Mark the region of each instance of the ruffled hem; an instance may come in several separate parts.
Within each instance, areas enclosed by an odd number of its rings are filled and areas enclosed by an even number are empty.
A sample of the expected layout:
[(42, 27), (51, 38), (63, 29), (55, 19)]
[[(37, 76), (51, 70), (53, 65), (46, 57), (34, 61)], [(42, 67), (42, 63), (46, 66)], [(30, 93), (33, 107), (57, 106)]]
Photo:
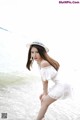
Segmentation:
[(57, 84), (53, 86), (49, 89), (48, 95), (52, 98), (55, 99), (64, 99), (68, 97), (72, 97), (72, 89), (70, 85), (68, 84)]

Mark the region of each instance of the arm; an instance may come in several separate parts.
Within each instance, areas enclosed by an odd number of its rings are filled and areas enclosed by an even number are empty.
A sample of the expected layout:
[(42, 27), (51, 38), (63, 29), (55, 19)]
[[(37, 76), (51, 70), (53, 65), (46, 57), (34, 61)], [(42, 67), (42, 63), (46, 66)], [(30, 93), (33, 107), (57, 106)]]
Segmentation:
[(43, 88), (43, 94), (46, 95), (48, 94), (48, 81), (47, 80), (45, 81), (42, 80)]
[[(42, 79), (43, 87), (43, 94), (46, 95), (48, 94), (48, 80), (43, 81)], [(41, 67), (43, 68), (49, 66), (50, 65), (47, 61), (43, 60), (41, 63)]]
[(48, 93), (48, 81), (47, 80), (45, 81), (42, 80), (43, 88), (43, 93), (39, 96), (41, 97), (39, 97), (41, 101), (42, 103), (43, 97), (45, 97)]
[[(43, 88), (43, 92), (40, 96), (40, 100), (42, 101), (42, 97), (47, 95), (48, 93), (48, 80), (44, 80), (42, 79)], [(43, 60), (41, 63), (41, 66), (42, 68), (50, 65), (47, 61)]]

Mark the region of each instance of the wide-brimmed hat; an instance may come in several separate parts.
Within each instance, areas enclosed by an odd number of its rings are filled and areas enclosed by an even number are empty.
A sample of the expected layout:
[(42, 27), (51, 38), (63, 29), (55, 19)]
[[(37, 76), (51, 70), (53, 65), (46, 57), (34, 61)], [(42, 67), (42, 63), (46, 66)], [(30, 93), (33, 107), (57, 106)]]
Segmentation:
[(33, 42), (28, 44), (25, 46), (29, 48), (31, 45), (38, 45), (42, 47), (46, 50), (47, 53), (49, 50), (43, 43), (36, 41)]

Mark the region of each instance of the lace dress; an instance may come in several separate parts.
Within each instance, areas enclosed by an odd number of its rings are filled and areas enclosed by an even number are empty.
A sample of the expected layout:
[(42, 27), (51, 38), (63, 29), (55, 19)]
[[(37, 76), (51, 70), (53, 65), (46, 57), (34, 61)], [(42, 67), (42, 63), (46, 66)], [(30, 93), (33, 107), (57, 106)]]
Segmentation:
[(58, 70), (57, 72), (53, 66), (46, 66), (48, 67), (44, 67), (40, 69), (40, 71), (41, 77), (43, 81), (48, 80), (48, 81), (51, 80), (56, 84), (52, 84), (54, 85), (49, 89), (48, 94), (48, 95), (54, 99), (64, 98), (70, 96), (71, 96), (71, 92), (72, 90), (71, 86), (67, 83), (63, 82), (60, 80), (59, 81)]

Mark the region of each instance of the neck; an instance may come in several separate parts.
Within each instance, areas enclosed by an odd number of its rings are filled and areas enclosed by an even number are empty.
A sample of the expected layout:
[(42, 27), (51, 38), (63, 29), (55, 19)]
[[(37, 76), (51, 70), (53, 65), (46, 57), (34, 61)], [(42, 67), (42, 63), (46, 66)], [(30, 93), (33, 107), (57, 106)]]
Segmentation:
[(38, 65), (41, 69), (41, 63), (43, 59), (42, 59), (38, 61), (37, 62)]

